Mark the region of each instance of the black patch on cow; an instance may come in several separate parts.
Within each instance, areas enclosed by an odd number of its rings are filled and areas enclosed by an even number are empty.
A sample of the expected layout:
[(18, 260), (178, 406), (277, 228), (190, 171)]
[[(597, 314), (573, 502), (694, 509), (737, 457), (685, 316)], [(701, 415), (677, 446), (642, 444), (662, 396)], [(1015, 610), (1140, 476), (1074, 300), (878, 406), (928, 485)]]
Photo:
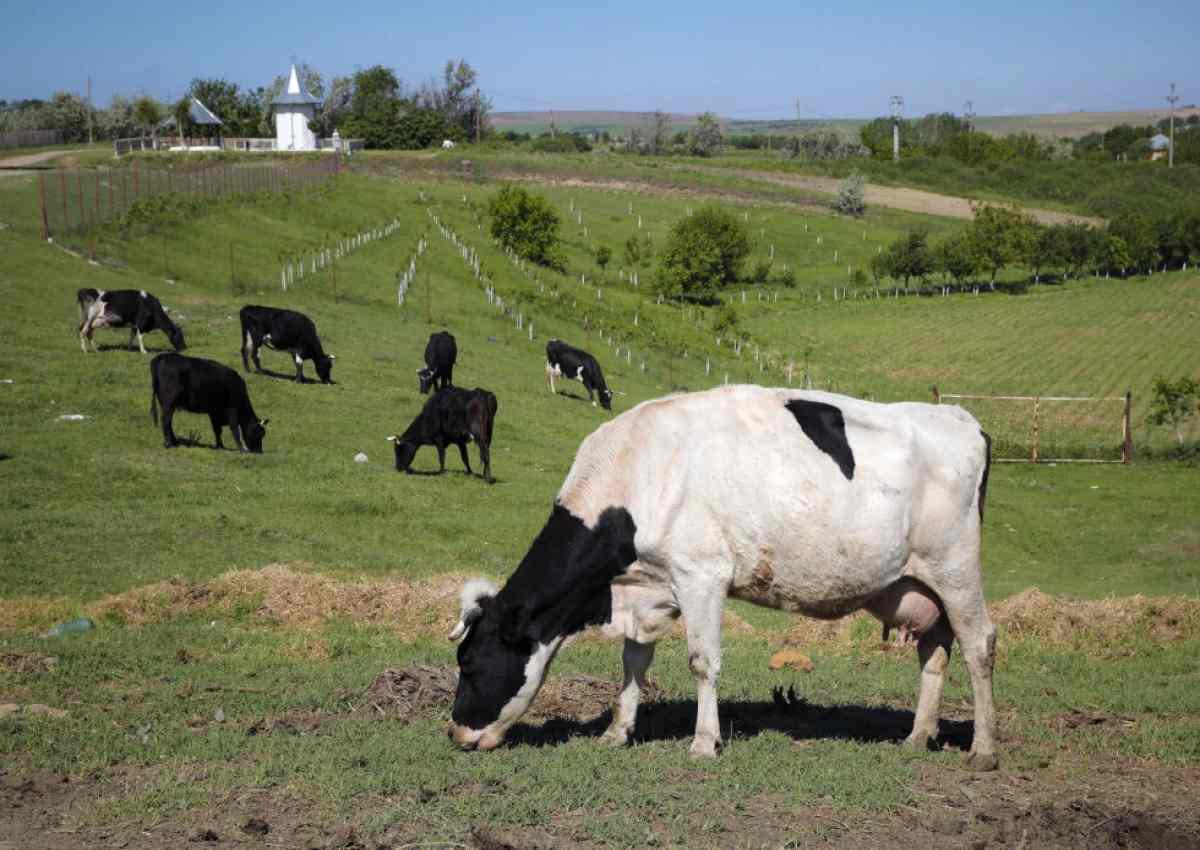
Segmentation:
[(978, 502), (978, 508), (980, 519), (983, 520), (984, 510), (984, 506), (991, 462), (991, 453), (992, 441), (989, 435), (981, 429), (980, 433), (985, 442), (985, 464), (979, 487)]
[(786, 407), (795, 418), (806, 436), (822, 451), (829, 455), (837, 464), (846, 479), (853, 479), (855, 467), (855, 460), (845, 432), (845, 421), (842, 411), (837, 407), (826, 403), (799, 399), (786, 402)]
[(636, 526), (627, 509), (613, 506), (603, 511), (592, 529), (558, 503), (516, 571), (496, 597), (482, 600), (483, 613), (457, 649), (461, 676), (451, 716), (455, 723), (478, 731), (496, 720), (502, 707), (515, 696), (525, 682), (524, 668), (537, 645), (612, 619), (610, 584), (638, 558), (634, 545)]

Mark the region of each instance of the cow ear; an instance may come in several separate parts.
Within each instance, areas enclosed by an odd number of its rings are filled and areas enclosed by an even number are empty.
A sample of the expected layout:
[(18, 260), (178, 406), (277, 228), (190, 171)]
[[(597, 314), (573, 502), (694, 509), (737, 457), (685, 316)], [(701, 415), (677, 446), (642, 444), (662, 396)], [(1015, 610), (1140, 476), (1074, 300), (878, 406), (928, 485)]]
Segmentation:
[(398, 442), (400, 438), (398, 435), (393, 435), (386, 438), (386, 441), (394, 443)]
[(471, 626), (482, 616), (483, 606), (491, 601), (497, 592), (495, 585), (484, 579), (472, 579), (466, 583), (460, 594), (461, 611), (460, 620), (449, 635), (450, 641), (456, 641), (464, 637)]
[(264, 420), (260, 420), (259, 425), (265, 428), (269, 422), (271, 420), (267, 419), (262, 419)]
[(502, 640), (511, 644), (520, 644), (526, 642), (529, 638), (528, 631), (530, 623), (530, 612), (523, 603), (503, 605), (499, 611), (499, 634)]

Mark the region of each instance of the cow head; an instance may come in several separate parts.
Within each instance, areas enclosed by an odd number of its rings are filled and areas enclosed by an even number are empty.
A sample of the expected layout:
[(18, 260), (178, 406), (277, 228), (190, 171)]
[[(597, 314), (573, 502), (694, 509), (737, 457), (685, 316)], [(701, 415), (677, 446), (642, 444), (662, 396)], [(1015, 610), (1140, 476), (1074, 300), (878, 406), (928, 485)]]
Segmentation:
[(336, 357), (330, 354), (321, 356), (315, 359), (314, 362), (318, 376), (323, 383), (332, 384), (331, 371)]
[(611, 403), (613, 396), (613, 392), (607, 388), (601, 388), (598, 393), (601, 406), (606, 410), (611, 411)]
[(502, 743), (505, 734), (531, 704), (544, 679), (549, 664), (561, 642), (561, 637), (544, 644), (531, 636), (528, 610), (523, 605), (499, 599), (495, 587), (485, 580), (477, 579), (467, 583), (461, 595), (462, 609), (460, 620), (450, 635), (451, 640), (461, 640), (457, 650), (459, 677), (448, 733), (455, 744), (464, 749), (490, 750)]
[(419, 390), (421, 394), (428, 394), (432, 387), (435, 373), (432, 368), (427, 367), (417, 370), (419, 381)]
[(404, 441), (400, 435), (393, 435), (386, 439), (394, 444), (395, 469), (399, 472), (408, 472), (417, 450), (418, 446), (410, 442)]
[(241, 429), (243, 442), (248, 451), (254, 453), (261, 453), (266, 431), (266, 426), (270, 420), (264, 419), (265, 420), (255, 421), (248, 425), (243, 425)]
[(177, 352), (181, 352), (187, 348), (182, 330), (176, 325), (172, 324), (166, 331), (169, 341)]

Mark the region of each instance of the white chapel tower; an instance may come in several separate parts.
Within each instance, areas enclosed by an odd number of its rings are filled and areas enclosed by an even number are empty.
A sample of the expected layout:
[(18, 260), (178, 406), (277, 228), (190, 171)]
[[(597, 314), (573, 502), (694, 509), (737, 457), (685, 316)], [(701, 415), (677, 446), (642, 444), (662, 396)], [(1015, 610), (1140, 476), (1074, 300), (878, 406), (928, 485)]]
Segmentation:
[(271, 102), (275, 112), (276, 142), (276, 150), (312, 151), (317, 149), (317, 141), (315, 135), (309, 128), (309, 122), (315, 119), (315, 110), (319, 102), (301, 86), (294, 63), (292, 64), (286, 91)]

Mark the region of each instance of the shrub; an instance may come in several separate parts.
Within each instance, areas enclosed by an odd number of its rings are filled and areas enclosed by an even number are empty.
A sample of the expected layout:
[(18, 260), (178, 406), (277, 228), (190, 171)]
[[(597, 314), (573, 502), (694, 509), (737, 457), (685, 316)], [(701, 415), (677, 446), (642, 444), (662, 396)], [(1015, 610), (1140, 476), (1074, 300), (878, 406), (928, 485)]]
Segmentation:
[(732, 214), (714, 206), (706, 206), (697, 210), (694, 215), (682, 219), (673, 226), (661, 254), (656, 283), (656, 290), (664, 296), (705, 302), (712, 301), (721, 286), (736, 281), (741, 264), (750, 251), (750, 239), (742, 223)]
[(559, 217), (549, 203), (542, 197), (530, 194), (522, 187), (514, 185), (503, 186), (488, 202), (488, 214), (491, 218), (491, 233), (504, 247), (512, 249), (520, 256), (537, 264), (565, 271), (565, 262), (558, 244)]
[(787, 288), (794, 288), (796, 285), (796, 278), (794, 270), (788, 266), (784, 266), (778, 274), (776, 278), (779, 284)]
[(759, 260), (754, 263), (751, 277), (753, 282), (760, 285), (766, 283), (769, 277), (772, 266), (772, 263), (768, 260)]
[(842, 214), (857, 217), (861, 216), (866, 212), (865, 197), (865, 179), (861, 172), (855, 170), (842, 184), (834, 204), (835, 210)]

